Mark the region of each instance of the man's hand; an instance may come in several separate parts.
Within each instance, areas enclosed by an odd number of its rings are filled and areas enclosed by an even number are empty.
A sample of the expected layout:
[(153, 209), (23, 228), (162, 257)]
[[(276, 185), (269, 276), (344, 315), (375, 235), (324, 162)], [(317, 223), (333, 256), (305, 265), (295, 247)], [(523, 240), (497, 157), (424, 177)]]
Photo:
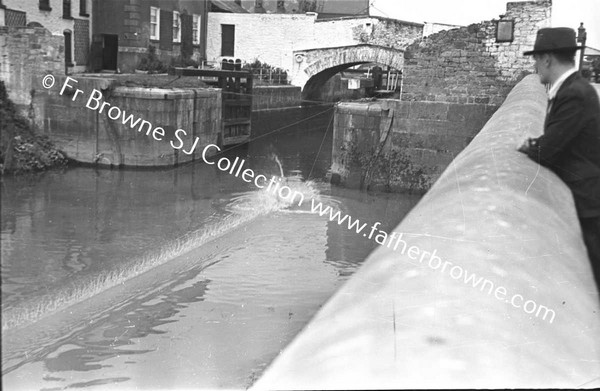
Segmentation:
[(523, 141), (523, 143), (519, 146), (517, 150), (520, 152), (527, 154), (529, 148), (530, 140), (531, 140), (529, 137), (528, 139)]
[(523, 153), (527, 154), (531, 147), (536, 144), (537, 140), (536, 139), (528, 138), (528, 139), (524, 141), (518, 149), (518, 151)]

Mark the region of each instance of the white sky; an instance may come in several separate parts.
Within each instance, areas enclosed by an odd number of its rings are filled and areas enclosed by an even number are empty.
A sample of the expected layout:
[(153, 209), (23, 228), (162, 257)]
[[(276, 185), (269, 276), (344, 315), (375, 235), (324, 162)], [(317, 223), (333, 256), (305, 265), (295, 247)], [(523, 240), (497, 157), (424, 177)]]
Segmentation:
[[(417, 22), (432, 22), (465, 25), (473, 23), (478, 23), (485, 20), (498, 19), (499, 15), (505, 13), (507, 0), (371, 0), (371, 14), (385, 16), (402, 20)], [(586, 45), (600, 50), (600, 0), (553, 0), (552, 13), (552, 27), (570, 27), (576, 30), (582, 21), (587, 31), (587, 40)]]

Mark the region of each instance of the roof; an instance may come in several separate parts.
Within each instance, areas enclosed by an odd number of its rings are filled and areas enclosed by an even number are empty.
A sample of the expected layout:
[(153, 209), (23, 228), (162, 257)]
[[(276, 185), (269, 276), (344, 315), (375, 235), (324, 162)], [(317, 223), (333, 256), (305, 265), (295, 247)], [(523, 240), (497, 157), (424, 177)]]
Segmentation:
[(585, 48), (584, 55), (587, 56), (600, 56), (600, 50), (587, 46)]
[(344, 16), (369, 15), (369, 0), (328, 0), (322, 2), (318, 1), (317, 4), (317, 12), (320, 14), (326, 15), (330, 17), (335, 15), (340, 16)]
[(217, 8), (219, 10), (223, 12), (238, 13), (247, 13), (249, 12), (233, 1), (231, 0), (210, 0), (212, 4), (213, 8)]

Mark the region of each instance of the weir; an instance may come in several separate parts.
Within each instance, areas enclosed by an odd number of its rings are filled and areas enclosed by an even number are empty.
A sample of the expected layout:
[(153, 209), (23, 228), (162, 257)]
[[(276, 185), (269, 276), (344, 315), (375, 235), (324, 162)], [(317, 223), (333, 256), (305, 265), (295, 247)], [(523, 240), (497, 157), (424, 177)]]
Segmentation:
[[(531, 75), (522, 80), (511, 92), (503, 104), (473, 140), (454, 160), (419, 203), (395, 229), (408, 244), (406, 252), (381, 246), (367, 259), (362, 267), (324, 306), (308, 325), (271, 365), (255, 385), (255, 389), (458, 388), (600, 387), (600, 304), (570, 191), (554, 173), (536, 164), (515, 149), (522, 139), (542, 133), (547, 98), (537, 76)], [(431, 262), (432, 256), (414, 256), (423, 253), (435, 254), (439, 261)], [(474, 283), (485, 279), (483, 286)]]

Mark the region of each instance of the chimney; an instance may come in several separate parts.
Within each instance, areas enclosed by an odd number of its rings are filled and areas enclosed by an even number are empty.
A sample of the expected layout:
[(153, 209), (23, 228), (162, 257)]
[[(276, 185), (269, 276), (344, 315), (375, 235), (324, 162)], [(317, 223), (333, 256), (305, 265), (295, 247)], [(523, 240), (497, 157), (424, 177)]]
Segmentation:
[(277, 0), (277, 13), (286, 13), (285, 4), (285, 0)]
[(253, 9), (253, 13), (266, 13), (266, 11), (263, 7), (263, 0), (255, 0), (255, 5)]

